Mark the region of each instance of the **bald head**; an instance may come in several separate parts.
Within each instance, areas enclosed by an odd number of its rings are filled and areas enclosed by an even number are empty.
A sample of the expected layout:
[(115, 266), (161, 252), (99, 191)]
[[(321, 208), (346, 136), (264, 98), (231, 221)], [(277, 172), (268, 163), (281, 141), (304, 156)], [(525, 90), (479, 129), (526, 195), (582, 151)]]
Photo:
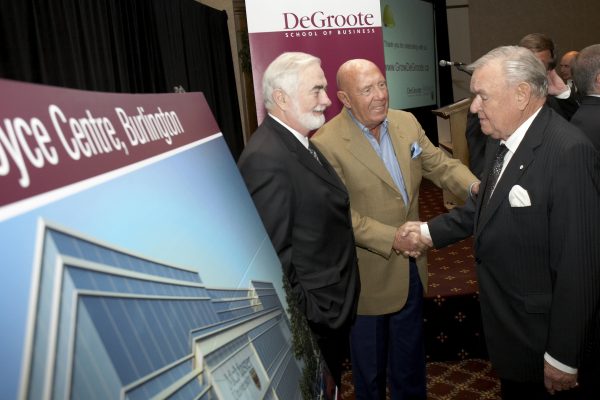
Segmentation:
[(572, 70), (571, 70), (573, 62), (579, 52), (577, 51), (570, 51), (566, 53), (561, 58), (558, 71), (560, 76), (565, 82), (570, 79), (572, 79)]
[(379, 125), (387, 118), (388, 97), (387, 84), (384, 76), (377, 65), (370, 61), (365, 59), (353, 59), (342, 64), (338, 70), (336, 78), (338, 89), (337, 95), (339, 99), (359, 122), (372, 131), (378, 131)]
[(355, 81), (355, 77), (366, 73), (370, 70), (379, 70), (375, 64), (369, 60), (363, 59), (351, 59), (342, 64), (339, 68), (337, 72), (336, 79), (338, 90), (342, 90), (344, 91), (348, 90), (350, 85)]

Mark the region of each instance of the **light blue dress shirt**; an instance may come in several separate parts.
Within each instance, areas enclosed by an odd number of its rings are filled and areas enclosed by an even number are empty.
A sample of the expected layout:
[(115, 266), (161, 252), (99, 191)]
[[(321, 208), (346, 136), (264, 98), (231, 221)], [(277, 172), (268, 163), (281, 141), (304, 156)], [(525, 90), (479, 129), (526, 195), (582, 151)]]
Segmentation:
[(360, 129), (384, 164), (402, 196), (406, 207), (409, 205), (407, 192), (400, 167), (396, 156), (388, 129), (388, 122), (387, 117), (380, 126), (379, 142), (369, 130), (354, 117), (352, 113), (348, 110), (350, 116)]

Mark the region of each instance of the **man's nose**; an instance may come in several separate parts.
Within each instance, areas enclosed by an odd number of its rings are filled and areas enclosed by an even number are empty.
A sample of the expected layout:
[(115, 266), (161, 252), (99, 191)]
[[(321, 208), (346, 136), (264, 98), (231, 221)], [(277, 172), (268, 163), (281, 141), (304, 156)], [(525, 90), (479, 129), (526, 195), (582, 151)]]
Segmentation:
[(473, 100), (470, 106), (470, 112), (474, 114), (477, 114), (480, 109), (481, 104), (481, 100), (479, 95), (477, 95)]
[(375, 97), (378, 99), (386, 98), (387, 96), (387, 87), (383, 87), (375, 86)]
[(321, 93), (320, 97), (320, 101), (321, 103), (326, 105), (327, 107), (331, 105), (332, 103), (327, 94), (324, 90)]

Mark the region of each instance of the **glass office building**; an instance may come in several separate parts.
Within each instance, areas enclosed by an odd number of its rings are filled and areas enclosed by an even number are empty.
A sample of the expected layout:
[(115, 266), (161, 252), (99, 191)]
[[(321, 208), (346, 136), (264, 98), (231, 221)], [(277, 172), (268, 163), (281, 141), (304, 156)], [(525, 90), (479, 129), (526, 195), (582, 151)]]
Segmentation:
[(252, 281), (248, 288), (212, 288), (203, 283), (197, 272), (155, 261), (46, 223), (40, 223), (37, 246), (36, 267), (21, 391), (23, 399), (148, 399), (153, 398), (188, 399), (300, 399), (299, 384), (302, 366), (292, 355), (289, 322), (271, 282)]

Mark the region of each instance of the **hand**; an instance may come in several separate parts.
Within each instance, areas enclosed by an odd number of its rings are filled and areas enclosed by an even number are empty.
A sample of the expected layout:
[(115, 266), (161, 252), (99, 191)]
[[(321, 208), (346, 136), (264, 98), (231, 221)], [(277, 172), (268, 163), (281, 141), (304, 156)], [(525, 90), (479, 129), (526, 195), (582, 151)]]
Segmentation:
[(552, 70), (548, 71), (547, 75), (548, 79), (548, 94), (554, 96), (558, 95), (564, 92), (569, 89), (569, 88), (559, 76), (553, 68)]
[(399, 227), (396, 231), (395, 237), (393, 245), (393, 249), (398, 255), (402, 254), (406, 257), (419, 257), (421, 254), (421, 249), (420, 234), (413, 232), (407, 232), (403, 233), (402, 227)]
[(406, 257), (418, 257), (429, 247), (433, 247), (425, 242), (420, 234), (420, 228), (421, 222), (408, 222), (397, 229), (393, 247), (397, 254), (402, 254)]
[(474, 199), (476, 199), (479, 192), (480, 184), (480, 182), (479, 181), (472, 183), (470, 190), (471, 188), (471, 197)]
[(560, 391), (572, 389), (578, 386), (577, 378), (577, 374), (570, 374), (562, 371), (556, 368), (551, 365), (546, 361), (544, 361), (544, 382), (545, 386), (549, 393), (553, 395), (556, 391)]
[(421, 235), (421, 226), (424, 222), (416, 221), (409, 221), (400, 227), (401, 231), (402, 229), (401, 235), (407, 235), (410, 233), (414, 233), (419, 235), (419, 239), (421, 244), (420, 246), (424, 250), (428, 248), (433, 248), (433, 243), (431, 239)]

